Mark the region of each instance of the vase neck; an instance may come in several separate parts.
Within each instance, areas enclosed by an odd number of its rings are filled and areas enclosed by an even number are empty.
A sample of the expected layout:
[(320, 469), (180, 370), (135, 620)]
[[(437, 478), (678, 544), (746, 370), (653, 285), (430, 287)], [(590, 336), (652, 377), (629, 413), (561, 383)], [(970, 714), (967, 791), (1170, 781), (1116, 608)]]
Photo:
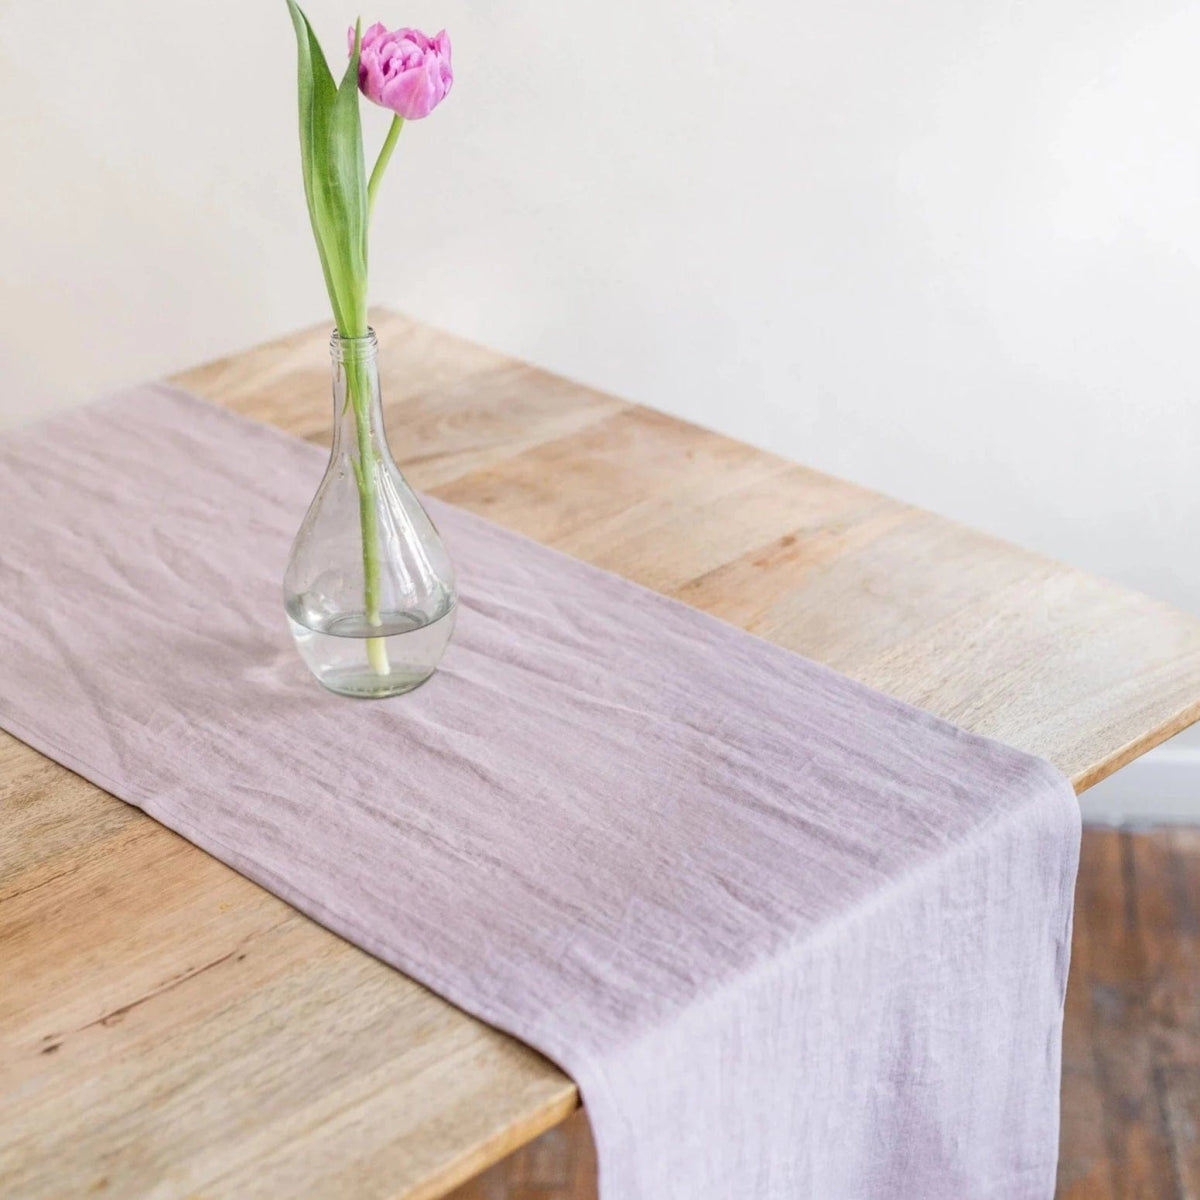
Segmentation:
[(390, 456), (384, 429), (377, 359), (377, 342), (373, 329), (364, 338), (343, 338), (335, 331), (330, 342), (334, 415), (333, 457), (348, 455), (361, 460), (365, 449), (369, 446), (376, 457)]

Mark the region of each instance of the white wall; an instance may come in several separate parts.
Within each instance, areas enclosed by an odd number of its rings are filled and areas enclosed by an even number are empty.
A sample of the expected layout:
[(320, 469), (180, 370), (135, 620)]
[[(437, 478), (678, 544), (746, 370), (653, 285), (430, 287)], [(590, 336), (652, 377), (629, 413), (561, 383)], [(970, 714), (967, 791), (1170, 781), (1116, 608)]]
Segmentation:
[[(404, 132), (382, 203), (373, 255), (375, 296), (462, 333), (949, 514), (1200, 611), (1200, 349), (1200, 99), (1195, 86), (1200, 7), (1178, 0), (854, 0), (850, 3), (609, 0), (604, 4), (413, 0), (362, 14), (452, 31), (459, 77), (445, 108)], [(176, 0), (167, 4), (0, 1), (0, 318), (0, 424), (130, 379), (168, 370), (325, 315), (297, 171), (292, 34), (282, 1)], [(312, 19), (337, 58), (352, 9), (331, 0), (311, 0)], [(372, 111), (369, 136), (381, 137), (387, 118)]]

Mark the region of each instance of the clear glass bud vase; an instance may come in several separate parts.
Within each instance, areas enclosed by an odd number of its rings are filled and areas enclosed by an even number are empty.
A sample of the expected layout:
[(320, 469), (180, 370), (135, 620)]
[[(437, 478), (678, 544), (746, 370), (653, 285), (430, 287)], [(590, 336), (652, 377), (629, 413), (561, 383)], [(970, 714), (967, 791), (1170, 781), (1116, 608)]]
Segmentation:
[(292, 545), (284, 583), (285, 604), (296, 646), (315, 678), (329, 690), (347, 696), (370, 698), (393, 696), (410, 691), (432, 676), (451, 638), (456, 612), (455, 572), (439, 534), (393, 460), (384, 431), (377, 364), (377, 343), (373, 330), (365, 338), (345, 339), (335, 333), (331, 341), (335, 433), (328, 467)]

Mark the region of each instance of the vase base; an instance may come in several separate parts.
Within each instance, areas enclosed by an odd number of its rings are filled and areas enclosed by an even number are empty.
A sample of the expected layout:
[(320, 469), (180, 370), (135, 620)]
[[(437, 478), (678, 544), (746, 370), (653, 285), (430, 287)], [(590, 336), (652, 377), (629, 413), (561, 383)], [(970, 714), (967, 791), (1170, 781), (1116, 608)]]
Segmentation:
[(424, 675), (414, 677), (398, 676), (394, 674), (382, 675), (372, 671), (353, 673), (329, 673), (322, 677), (318, 676), (318, 681), (326, 690), (343, 697), (358, 699), (382, 699), (406, 694), (415, 690), (430, 679), (435, 672), (431, 671)]
[(412, 614), (386, 614), (378, 624), (369, 624), (360, 615), (339, 618), (318, 630), (289, 618), (293, 636), (304, 662), (319, 683), (330, 692), (350, 698), (377, 699), (399, 696), (412, 691), (430, 679), (443, 655), (453, 630), (457, 608), (452, 604), (433, 620), (423, 620)]

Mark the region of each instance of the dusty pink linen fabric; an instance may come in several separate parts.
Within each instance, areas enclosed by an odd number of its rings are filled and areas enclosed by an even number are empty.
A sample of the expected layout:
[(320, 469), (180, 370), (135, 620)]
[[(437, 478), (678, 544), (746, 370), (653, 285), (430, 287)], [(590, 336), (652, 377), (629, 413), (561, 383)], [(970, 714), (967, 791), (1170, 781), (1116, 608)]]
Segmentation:
[(321, 450), (162, 386), (146, 386), (0, 439), (0, 725), (153, 816), (337, 932), (555, 1059), (579, 1082), (597, 1138), (604, 1200), (1049, 1200), (1055, 1184), (1062, 1012), (1080, 821), (1071, 787), (1048, 764), (969, 734), (685, 607), (436, 502), (430, 506), (461, 569), (462, 607), (456, 639), (438, 676), (410, 698), (358, 703), (323, 693), (305, 673), (285, 628), (279, 585), (291, 537), (324, 466)]

